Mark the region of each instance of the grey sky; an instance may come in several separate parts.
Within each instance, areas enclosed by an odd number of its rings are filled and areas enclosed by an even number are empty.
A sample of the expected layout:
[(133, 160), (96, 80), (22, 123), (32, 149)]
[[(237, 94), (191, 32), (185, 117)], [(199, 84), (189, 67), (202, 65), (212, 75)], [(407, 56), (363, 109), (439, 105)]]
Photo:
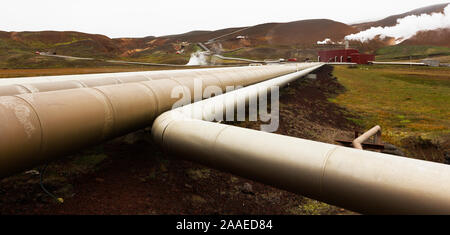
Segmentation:
[(346, 23), (360, 22), (364, 20), (380, 19), (390, 15), (402, 13), (417, 8), (440, 3), (446, 3), (450, 0), (378, 0), (374, 1), (360, 0), (347, 0), (343, 1), (327, 0), (316, 1), (274, 0), (270, 1), (264, 0), (254, 1), (246, 0), (228, 0), (222, 1), (200, 0), (183, 1), (179, 0), (156, 0), (150, 1), (128, 0), (79, 0), (75, 1), (57, 0), (16, 0), (12, 1), (2, 1), (1, 5), (2, 11), (0, 15), (0, 31), (37, 31), (44, 30), (73, 31), (102, 34), (112, 37), (134, 37), (157, 36), (182, 33), (194, 30), (211, 30), (239, 26), (246, 26), (272, 22), (285, 22), (306, 19), (326, 18)]

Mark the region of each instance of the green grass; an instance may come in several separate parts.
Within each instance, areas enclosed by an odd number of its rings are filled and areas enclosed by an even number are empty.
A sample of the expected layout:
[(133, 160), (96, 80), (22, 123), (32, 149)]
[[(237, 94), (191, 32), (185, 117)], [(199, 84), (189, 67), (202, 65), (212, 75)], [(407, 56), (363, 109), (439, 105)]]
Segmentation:
[(423, 59), (428, 57), (445, 56), (450, 56), (450, 48), (446, 47), (428, 46), (420, 46), (400, 45), (391, 46), (382, 48), (376, 51), (376, 55), (377, 55), (376, 59), (381, 61), (394, 60), (405, 60), (414, 59), (412, 60)]
[(450, 133), (450, 68), (409, 67), (377, 66), (360, 66), (356, 70), (341, 66), (335, 66), (334, 74), (348, 90), (331, 101), (346, 107), (351, 111), (361, 114), (361, 119), (351, 120), (367, 129), (375, 125), (381, 125), (383, 129), (383, 137), (394, 142), (406, 137), (419, 135), (431, 139), (437, 138)]
[(293, 208), (288, 209), (287, 212), (294, 215), (319, 215), (330, 214), (331, 211), (334, 214), (339, 213), (336, 208), (327, 204), (313, 200), (306, 198), (305, 199), (304, 203)]
[(64, 173), (66, 176), (71, 175), (83, 174), (95, 171), (101, 164), (107, 160), (109, 156), (104, 153), (103, 154), (103, 150), (96, 150), (94, 151), (91, 150), (84, 152), (74, 156), (74, 158), (71, 162), (71, 167), (66, 169)]
[(73, 163), (82, 167), (91, 168), (95, 167), (102, 162), (108, 157), (104, 154), (93, 154), (89, 155), (84, 155), (74, 160)]

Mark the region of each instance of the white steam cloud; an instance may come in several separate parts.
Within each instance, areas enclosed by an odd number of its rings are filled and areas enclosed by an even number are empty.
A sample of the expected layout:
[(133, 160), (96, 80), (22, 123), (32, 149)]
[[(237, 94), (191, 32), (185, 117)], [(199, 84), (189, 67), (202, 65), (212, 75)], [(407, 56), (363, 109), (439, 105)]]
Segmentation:
[(189, 62), (188, 61), (187, 65), (208, 65), (207, 58), (207, 56), (205, 52), (203, 52), (197, 51), (199, 52), (192, 53)]
[(397, 25), (390, 27), (373, 27), (367, 30), (360, 32), (356, 34), (349, 35), (344, 38), (347, 40), (357, 40), (362, 42), (366, 42), (373, 39), (378, 36), (382, 39), (389, 37), (395, 38), (397, 44), (402, 42), (414, 36), (417, 32), (422, 31), (434, 30), (442, 28), (450, 28), (450, 4), (444, 9), (444, 13), (434, 13), (430, 15), (424, 14), (418, 16), (414, 15), (409, 16), (397, 20)]
[(326, 39), (322, 41), (318, 41), (317, 44), (319, 45), (334, 44), (335, 44), (331, 39), (327, 38)]

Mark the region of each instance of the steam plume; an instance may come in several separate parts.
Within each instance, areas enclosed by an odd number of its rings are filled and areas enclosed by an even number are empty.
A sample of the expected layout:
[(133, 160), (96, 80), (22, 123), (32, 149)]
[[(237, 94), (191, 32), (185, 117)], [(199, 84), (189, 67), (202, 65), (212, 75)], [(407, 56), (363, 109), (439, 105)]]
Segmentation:
[(331, 39), (327, 38), (326, 39), (322, 41), (318, 41), (317, 44), (319, 45), (334, 44), (335, 44)]
[(349, 35), (344, 38), (347, 40), (357, 40), (362, 42), (366, 42), (373, 39), (378, 36), (382, 39), (389, 37), (395, 38), (397, 44), (402, 42), (414, 36), (417, 32), (422, 31), (434, 30), (442, 28), (450, 28), (450, 4), (445, 8), (443, 13), (423, 14), (418, 16), (414, 15), (409, 16), (397, 20), (397, 25), (390, 27), (373, 27), (367, 30), (354, 34)]
[(208, 65), (207, 59), (207, 55), (203, 52), (197, 51), (199, 52), (192, 53), (189, 62), (188, 61), (187, 65)]

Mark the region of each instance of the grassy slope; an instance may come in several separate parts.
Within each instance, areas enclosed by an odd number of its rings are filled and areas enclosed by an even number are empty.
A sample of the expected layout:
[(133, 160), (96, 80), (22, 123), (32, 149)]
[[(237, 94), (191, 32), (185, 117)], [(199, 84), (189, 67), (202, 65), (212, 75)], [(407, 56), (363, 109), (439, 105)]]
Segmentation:
[(171, 51), (169, 47), (158, 50), (156, 49), (137, 54), (131, 57), (120, 57), (118, 53), (108, 52), (102, 50), (96, 42), (89, 40), (75, 40), (65, 43), (50, 44), (45, 44), (41, 42), (30, 41), (25, 43), (21, 43), (10, 39), (0, 38), (0, 68), (16, 69), (27, 68), (43, 69), (50, 68), (67, 68), (115, 66), (114, 64), (106, 63), (99, 60), (95, 61), (71, 60), (35, 55), (36, 50), (42, 51), (55, 50), (61, 55), (66, 55), (78, 57), (83, 57), (101, 59), (111, 59), (141, 62), (176, 64), (185, 64), (189, 61), (190, 55), (195, 49), (193, 46), (189, 47), (184, 54), (178, 55)]
[(76, 62), (74, 63), (59, 59), (43, 57), (44, 56), (36, 56), (33, 51), (40, 50), (44, 50), (54, 47), (62, 46), (66, 46), (78, 40), (76, 38), (70, 39), (72, 41), (65, 43), (57, 43), (45, 42), (41, 40), (28, 39), (28, 37), (32, 35), (31, 33), (22, 33), (22, 37), (23, 37), (21, 41), (14, 40), (9, 37), (0, 37), (0, 68), (47, 68), (76, 67), (80, 65), (80, 62)]
[(397, 144), (403, 139), (410, 136), (420, 136), (427, 139), (438, 140), (443, 136), (447, 136), (450, 132), (450, 84), (450, 69), (446, 68), (397, 67), (387, 66), (374, 67), (366, 66), (361, 66), (355, 69), (338, 66), (335, 69), (334, 74), (348, 91), (340, 95), (332, 101), (344, 106), (350, 110), (361, 114), (361, 119), (354, 120), (366, 128), (376, 125), (381, 125), (383, 129), (383, 138)]
[(409, 60), (410, 58), (414, 60), (423, 59), (429, 57), (439, 57), (444, 62), (450, 62), (450, 48), (446, 47), (429, 46), (405, 45), (397, 45), (395, 46), (390, 46), (379, 49), (376, 53), (377, 57), (376, 59), (380, 61), (405, 60)]

